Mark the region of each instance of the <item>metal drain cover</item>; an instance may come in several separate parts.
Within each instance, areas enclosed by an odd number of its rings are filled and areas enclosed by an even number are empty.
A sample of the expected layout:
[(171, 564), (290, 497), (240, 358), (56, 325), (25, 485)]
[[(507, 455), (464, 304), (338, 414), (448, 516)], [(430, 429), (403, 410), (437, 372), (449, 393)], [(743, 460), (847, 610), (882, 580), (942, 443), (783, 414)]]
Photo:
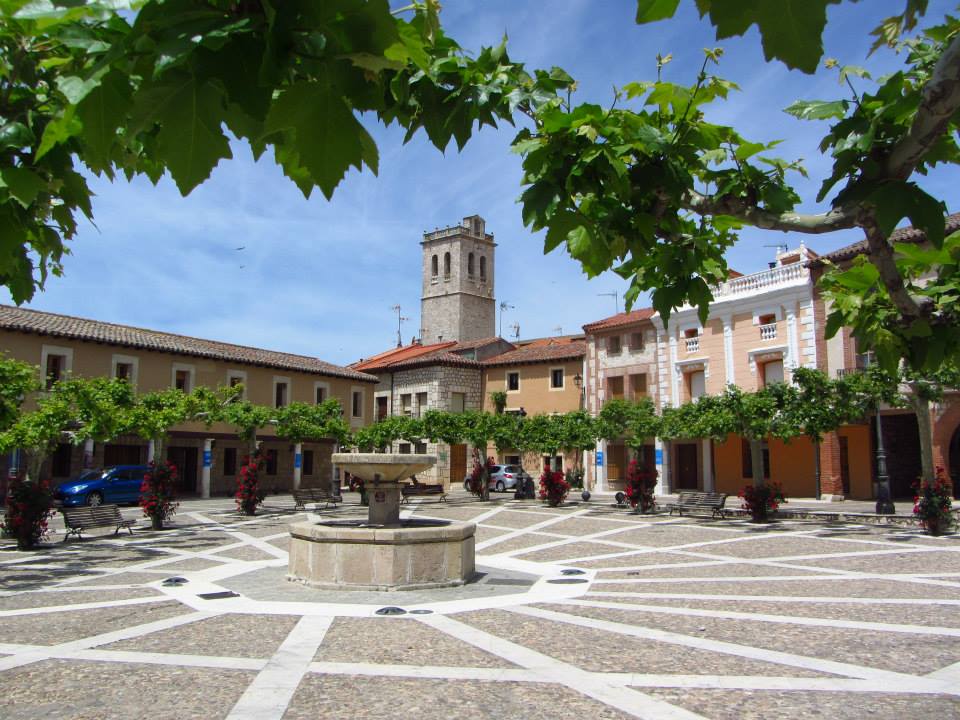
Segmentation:
[(239, 594), (232, 591), (220, 591), (218, 592), (214, 592), (198, 594), (198, 597), (208, 600), (231, 598), (240, 596)]
[(553, 584), (573, 584), (586, 583), (589, 581), (584, 578), (558, 578), (549, 580), (546, 582)]
[(583, 575), (585, 574), (585, 571), (578, 569), (565, 569), (561, 571), (561, 574), (566, 576)]
[(433, 614), (434, 611), (427, 609), (416, 609), (409, 611), (409, 614), (418, 615), (422, 615)]
[(375, 614), (380, 615), (400, 615), (407, 614), (407, 611), (401, 608), (393, 606), (387, 606), (379, 609), (375, 611)]
[(185, 584), (189, 581), (182, 577), (171, 577), (163, 580), (162, 585), (170, 587), (171, 586), (177, 586)]

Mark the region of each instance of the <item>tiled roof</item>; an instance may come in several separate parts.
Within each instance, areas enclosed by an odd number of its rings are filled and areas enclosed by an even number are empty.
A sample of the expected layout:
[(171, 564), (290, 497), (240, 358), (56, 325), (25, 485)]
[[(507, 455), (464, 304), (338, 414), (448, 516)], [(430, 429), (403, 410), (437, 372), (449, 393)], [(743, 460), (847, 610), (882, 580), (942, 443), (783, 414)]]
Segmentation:
[(656, 312), (651, 308), (643, 308), (627, 312), (621, 313), (583, 326), (585, 332), (591, 332), (619, 326), (631, 324), (643, 320), (650, 319)]
[[(841, 262), (853, 259), (853, 258), (867, 251), (867, 241), (865, 239), (825, 254), (808, 263), (808, 267), (818, 267), (824, 264), (824, 261)], [(894, 231), (888, 239), (891, 244), (899, 242), (918, 243), (925, 241), (925, 234), (922, 230), (909, 226)], [(960, 229), (960, 213), (955, 213), (945, 217), (945, 234), (950, 234)]]
[(578, 359), (584, 356), (586, 351), (585, 342), (580, 342), (561, 342), (553, 344), (533, 344), (513, 350), (483, 361), (484, 366), (498, 366)]
[(352, 370), (361, 371), (369, 371), (386, 368), (392, 364), (415, 358), (442, 350), (451, 348), (458, 343), (454, 341), (425, 345), (417, 343), (392, 349), (354, 363), (349, 366)]
[(428, 354), (393, 363), (385, 368), (390, 371), (395, 371), (435, 365), (462, 367), (470, 367), (479, 368), (483, 365), (481, 362), (444, 350)]
[(267, 350), (87, 319), (9, 306), (0, 305), (0, 329), (45, 335), (154, 351), (290, 370), (370, 382), (376, 381), (375, 377), (311, 357)]
[(526, 340), (517, 340), (512, 343), (519, 348), (525, 347), (547, 345), (567, 344), (577, 342), (583, 342), (586, 336), (582, 333), (578, 334), (538, 338), (534, 338)]
[(451, 352), (460, 352), (460, 351), (480, 348), (489, 345), (498, 343), (502, 341), (502, 339), (498, 337), (490, 337), (476, 340), (456, 342), (451, 349)]

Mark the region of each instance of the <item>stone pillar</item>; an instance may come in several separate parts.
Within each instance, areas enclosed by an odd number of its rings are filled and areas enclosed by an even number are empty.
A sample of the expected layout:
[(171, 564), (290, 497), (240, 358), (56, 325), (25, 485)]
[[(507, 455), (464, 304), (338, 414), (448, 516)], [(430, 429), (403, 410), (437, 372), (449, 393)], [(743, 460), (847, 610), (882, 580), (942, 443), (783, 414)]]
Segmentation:
[(609, 458), (607, 454), (607, 440), (601, 440), (598, 450), (601, 454), (602, 460), (602, 464), (596, 464), (596, 486), (598, 491), (605, 491), (608, 489), (607, 484), (607, 473), (606, 469)]
[(209, 499), (211, 495), (211, 478), (212, 456), (212, 439), (208, 438), (203, 442), (202, 461), (201, 490), (201, 498), (205, 499)]
[(671, 464), (670, 459), (671, 459), (672, 443), (666, 440), (662, 441), (662, 459), (660, 481), (659, 487), (662, 494), (668, 494), (672, 492)]
[(147, 458), (147, 463), (155, 461), (155, 443), (152, 439), (148, 441)]
[(294, 447), (294, 463), (293, 486), (293, 490), (298, 490), (301, 484), (302, 470), (302, 443), (297, 442)]
[(655, 438), (654, 446), (655, 450), (655, 468), (657, 472), (657, 483), (654, 491), (656, 495), (661, 495), (665, 493), (665, 472), (666, 471), (664, 442), (659, 438)]
[(705, 492), (715, 492), (715, 483), (712, 462), (712, 440), (708, 438), (701, 440), (702, 467), (703, 473), (703, 488)]
[(83, 469), (89, 469), (93, 467), (94, 447), (94, 440), (91, 438), (87, 438), (84, 443), (83, 457), (82, 464)]
[(370, 524), (391, 527), (399, 526), (400, 522), (399, 516), (401, 496), (401, 487), (399, 483), (379, 483), (375, 480), (367, 483), (367, 490), (369, 501), (368, 520)]
[(839, 501), (844, 499), (840, 458), (840, 445), (838, 435), (834, 432), (825, 434), (820, 446), (821, 482), (821, 499), (828, 501)]

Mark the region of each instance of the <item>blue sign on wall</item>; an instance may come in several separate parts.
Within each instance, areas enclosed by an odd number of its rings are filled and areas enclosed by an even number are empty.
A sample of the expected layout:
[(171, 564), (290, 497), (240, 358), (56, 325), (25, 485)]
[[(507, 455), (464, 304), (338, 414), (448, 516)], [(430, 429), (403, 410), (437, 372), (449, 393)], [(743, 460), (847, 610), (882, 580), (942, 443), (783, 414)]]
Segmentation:
[(603, 466), (603, 451), (597, 451), (596, 454), (596, 465), (599, 466)]
[(203, 453), (203, 467), (211, 467), (212, 463), (212, 452), (206, 449)]
[(297, 468), (301, 468), (302, 457), (301, 453), (297, 453), (295, 454), (294, 463), (294, 467)]
[(655, 465), (663, 465), (663, 450), (659, 448), (655, 450)]

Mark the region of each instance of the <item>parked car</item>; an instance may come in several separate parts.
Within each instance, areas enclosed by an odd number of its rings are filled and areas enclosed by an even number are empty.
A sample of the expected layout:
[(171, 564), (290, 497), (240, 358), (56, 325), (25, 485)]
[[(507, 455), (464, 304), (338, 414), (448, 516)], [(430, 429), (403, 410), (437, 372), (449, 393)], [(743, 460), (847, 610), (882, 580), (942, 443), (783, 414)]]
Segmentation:
[(65, 506), (77, 506), (81, 505), (96, 506), (106, 503), (116, 504), (129, 503), (134, 504), (139, 501), (141, 484), (150, 467), (143, 465), (122, 465), (104, 469), (86, 470), (76, 477), (60, 484), (54, 492), (54, 500)]
[[(524, 481), (531, 477), (521, 467), (514, 465), (492, 465), (488, 484), (488, 488), (497, 492), (506, 492), (515, 488), (519, 482)], [(470, 478), (468, 475), (464, 481), (464, 489), (470, 491)]]

